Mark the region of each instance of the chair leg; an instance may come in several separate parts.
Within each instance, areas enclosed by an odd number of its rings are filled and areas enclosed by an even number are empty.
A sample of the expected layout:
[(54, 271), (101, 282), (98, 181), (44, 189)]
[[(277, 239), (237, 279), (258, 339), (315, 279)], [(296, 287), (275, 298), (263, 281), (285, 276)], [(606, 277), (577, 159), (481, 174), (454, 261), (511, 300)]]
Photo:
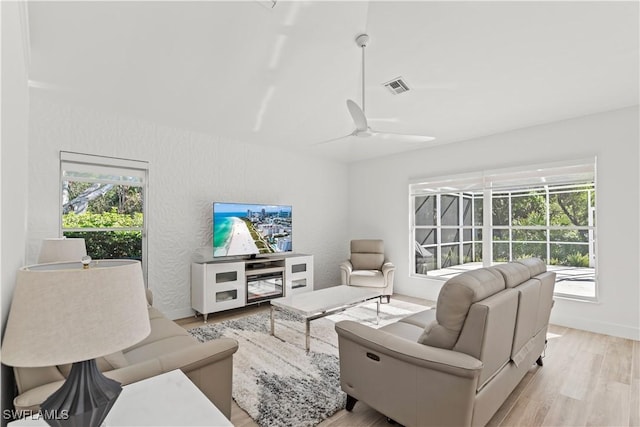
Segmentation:
[(540, 355), (536, 361), (536, 363), (537, 365), (542, 367), (543, 365), (542, 355), (541, 357)]
[(347, 394), (346, 410), (350, 412), (354, 407), (357, 401), (357, 399)]

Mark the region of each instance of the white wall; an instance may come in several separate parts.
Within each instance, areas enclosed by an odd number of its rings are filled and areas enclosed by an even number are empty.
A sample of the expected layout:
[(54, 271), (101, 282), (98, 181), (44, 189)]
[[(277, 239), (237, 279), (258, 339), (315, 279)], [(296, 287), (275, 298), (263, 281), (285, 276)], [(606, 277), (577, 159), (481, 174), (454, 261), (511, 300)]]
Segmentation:
[(56, 103), (32, 92), (31, 107), (29, 171), (30, 178), (28, 236), (28, 262), (36, 261), (41, 239), (58, 235), (59, 208), (58, 159), (61, 150), (150, 161), (148, 212), (147, 217), (149, 222), (148, 283), (154, 294), (154, 305), (172, 319), (190, 316), (190, 263), (197, 249), (211, 244), (211, 205), (213, 201), (289, 204), (293, 206), (293, 245), (296, 252), (314, 254), (315, 287), (319, 288), (337, 283), (339, 276), (337, 265), (345, 256), (344, 238), (347, 228), (347, 209), (334, 209), (347, 205), (347, 165), (332, 161), (316, 159), (277, 149), (225, 140), (213, 136), (167, 127), (144, 121), (95, 112)]
[(408, 184), (410, 180), (426, 177), (473, 172), (479, 170), (584, 158), (597, 155), (597, 177), (598, 277), (600, 296), (597, 304), (556, 299), (551, 321), (556, 324), (640, 340), (640, 279), (638, 264), (640, 259), (639, 242), (640, 195), (639, 176), (639, 111), (635, 107), (548, 124), (374, 160), (360, 162), (351, 166), (349, 173), (349, 238), (379, 237), (384, 239), (389, 256), (397, 265), (395, 290), (400, 293), (435, 300), (443, 282), (409, 277), (410, 246)]
[[(0, 2), (1, 26), (1, 61), (2, 66), (1, 81), (2, 102), (1, 107), (1, 153), (0, 172), (2, 213), (1, 214), (0, 254), (1, 300), (0, 335), (3, 335), (15, 284), (16, 270), (24, 264), (26, 235), (27, 196), (28, 99), (27, 76), (18, 2)], [(13, 408), (12, 404), (14, 380), (10, 369), (2, 364), (1, 411)], [(0, 417), (2, 426), (6, 424), (4, 417)]]

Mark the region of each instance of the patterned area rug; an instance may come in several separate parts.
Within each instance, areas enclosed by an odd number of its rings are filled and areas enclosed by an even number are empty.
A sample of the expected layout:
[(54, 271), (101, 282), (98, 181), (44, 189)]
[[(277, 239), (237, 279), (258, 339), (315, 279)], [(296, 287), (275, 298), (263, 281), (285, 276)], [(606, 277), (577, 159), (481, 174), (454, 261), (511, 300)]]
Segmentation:
[(270, 335), (269, 311), (240, 318), (202, 326), (188, 331), (201, 342), (223, 337), (235, 338), (239, 343), (239, 350), (234, 356), (233, 387), (233, 399), (262, 427), (292, 426), (314, 426), (346, 406), (346, 396), (339, 386), (338, 338), (333, 325), (340, 320), (354, 320), (376, 327), (391, 323), (409, 314), (424, 310), (428, 307), (392, 299), (390, 304), (381, 304), (380, 323), (376, 326), (376, 304), (372, 303), (349, 309), (341, 313), (312, 321), (310, 353), (305, 352), (304, 322), (292, 315), (276, 310), (275, 331), (276, 338)]

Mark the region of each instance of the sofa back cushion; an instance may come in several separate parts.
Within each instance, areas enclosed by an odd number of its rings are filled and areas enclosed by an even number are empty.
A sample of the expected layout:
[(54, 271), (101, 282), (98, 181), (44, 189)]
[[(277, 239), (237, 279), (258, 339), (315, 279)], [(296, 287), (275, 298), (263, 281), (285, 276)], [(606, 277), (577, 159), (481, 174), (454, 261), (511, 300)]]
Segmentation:
[[(111, 354), (96, 358), (96, 363), (97, 367), (100, 372), (107, 372), (115, 369), (119, 369), (130, 365), (122, 351), (118, 351)], [(56, 366), (66, 379), (68, 377), (71, 370), (72, 364), (66, 364), (62, 365)]]
[(370, 239), (366, 240), (351, 240), (351, 255), (350, 260), (354, 270), (380, 270), (385, 259), (384, 256), (384, 244), (382, 240)]
[(531, 275), (530, 269), (524, 265), (516, 262), (512, 262), (504, 264), (500, 264), (493, 267), (500, 272), (503, 276), (507, 288), (512, 288), (518, 286), (523, 283), (530, 279)]
[(530, 272), (531, 277), (541, 274), (547, 271), (545, 262), (538, 258), (533, 257), (531, 258), (522, 259), (514, 261), (514, 262), (522, 265), (528, 268)]
[(448, 280), (441, 289), (438, 297), (436, 309), (436, 320), (427, 326), (419, 339), (420, 343), (431, 346), (448, 349), (452, 349), (457, 341), (468, 314), (471, 305), (505, 289), (505, 283), (502, 274), (493, 268), (482, 268), (462, 273)]

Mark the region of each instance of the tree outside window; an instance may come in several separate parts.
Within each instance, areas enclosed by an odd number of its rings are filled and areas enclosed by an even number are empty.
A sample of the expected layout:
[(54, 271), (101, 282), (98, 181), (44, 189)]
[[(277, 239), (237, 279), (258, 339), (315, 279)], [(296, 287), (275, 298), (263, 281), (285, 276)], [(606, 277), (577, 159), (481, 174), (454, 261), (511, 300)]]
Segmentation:
[[(538, 257), (545, 261), (549, 269), (557, 272), (556, 294), (595, 300), (595, 235), (595, 180), (593, 164), (548, 168), (480, 174), (475, 181), (467, 175), (457, 181), (454, 177), (436, 178), (430, 183), (410, 184), (411, 204), (413, 209), (412, 238), (415, 248), (412, 275), (446, 279), (466, 270), (529, 257)], [(463, 191), (451, 191), (457, 186), (469, 188)], [(490, 206), (490, 212), (485, 212), (485, 206)]]
[(85, 238), (88, 255), (95, 259), (136, 259), (142, 261), (143, 269), (146, 275), (145, 195), (148, 164), (144, 162), (61, 152), (61, 232), (64, 237)]

